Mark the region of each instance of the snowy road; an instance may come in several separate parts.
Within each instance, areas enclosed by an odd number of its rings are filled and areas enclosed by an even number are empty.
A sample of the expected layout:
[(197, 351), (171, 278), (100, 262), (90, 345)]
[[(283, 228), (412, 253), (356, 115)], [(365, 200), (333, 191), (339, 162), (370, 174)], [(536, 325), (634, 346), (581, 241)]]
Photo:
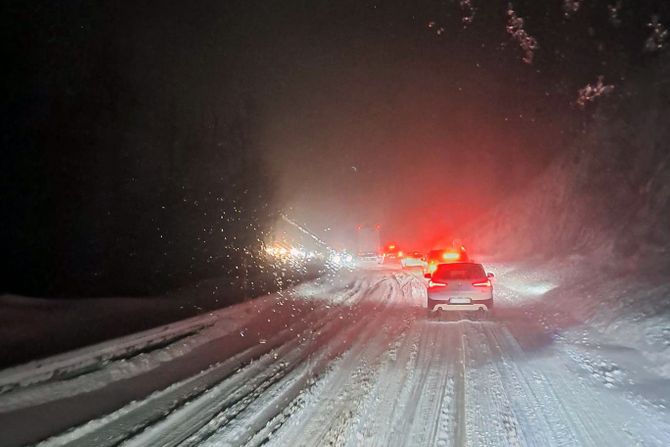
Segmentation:
[(635, 379), (635, 372), (618, 370), (589, 351), (570, 342), (547, 323), (537, 308), (523, 307), (524, 297), (505, 285), (504, 276), (500, 278), (497, 316), (490, 321), (426, 321), (424, 308), (425, 288), (423, 279), (401, 271), (379, 270), (343, 274), (335, 278), (305, 284), (289, 294), (268, 296), (175, 325), (0, 373), (0, 438), (6, 447), (38, 443), (42, 446), (214, 446), (266, 444), (280, 446), (360, 445), (517, 446), (670, 446), (670, 424), (667, 409), (617, 385)]

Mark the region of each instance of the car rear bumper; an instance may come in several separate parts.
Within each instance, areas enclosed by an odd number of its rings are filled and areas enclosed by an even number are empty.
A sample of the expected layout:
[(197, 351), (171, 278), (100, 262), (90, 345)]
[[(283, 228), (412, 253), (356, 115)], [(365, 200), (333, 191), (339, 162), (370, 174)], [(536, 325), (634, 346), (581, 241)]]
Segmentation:
[(483, 304), (457, 304), (459, 305), (442, 303), (443, 304), (438, 304), (433, 307), (432, 312), (441, 311), (487, 311), (489, 310), (487, 306)]
[(436, 311), (440, 310), (447, 311), (489, 311), (493, 309), (493, 299), (483, 300), (474, 300), (469, 304), (451, 304), (447, 301), (443, 300), (434, 300), (428, 299), (427, 308), (431, 311)]

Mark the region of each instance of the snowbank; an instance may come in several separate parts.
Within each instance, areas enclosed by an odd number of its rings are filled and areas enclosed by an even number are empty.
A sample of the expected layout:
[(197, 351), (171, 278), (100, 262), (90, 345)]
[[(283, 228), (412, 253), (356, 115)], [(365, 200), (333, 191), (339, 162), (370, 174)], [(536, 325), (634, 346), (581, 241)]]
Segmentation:
[(571, 256), (563, 259), (555, 258), (549, 261), (535, 261), (504, 265), (504, 269), (495, 263), (491, 268), (503, 285), (498, 286), (496, 293), (500, 302), (509, 309), (523, 308), (527, 315), (543, 319), (539, 323), (557, 336), (571, 338), (573, 343), (580, 344), (582, 339), (597, 344), (599, 348), (609, 347), (614, 350), (630, 350), (642, 356), (641, 360), (648, 372), (670, 380), (670, 284), (666, 282), (655, 283), (629, 275), (614, 275), (599, 269), (584, 256)]

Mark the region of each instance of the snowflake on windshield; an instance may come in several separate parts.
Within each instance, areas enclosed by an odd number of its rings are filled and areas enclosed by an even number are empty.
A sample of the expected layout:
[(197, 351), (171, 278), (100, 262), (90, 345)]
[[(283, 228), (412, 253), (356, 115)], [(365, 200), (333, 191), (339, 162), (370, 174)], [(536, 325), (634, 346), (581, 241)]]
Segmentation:
[(664, 46), (668, 36), (668, 32), (666, 28), (660, 22), (658, 16), (654, 15), (651, 19), (647, 26), (652, 29), (652, 33), (646, 40), (644, 49), (647, 51), (652, 52), (661, 50)]
[(599, 76), (595, 85), (588, 84), (583, 88), (579, 90), (578, 94), (577, 105), (582, 109), (589, 103), (595, 101), (595, 99), (601, 96), (606, 95), (610, 93), (614, 90), (614, 85), (605, 85), (603, 82), (603, 75)]
[(521, 59), (528, 64), (532, 64), (534, 56), (534, 52), (539, 46), (536, 39), (527, 33), (524, 28), (524, 22), (523, 18), (517, 16), (512, 3), (508, 3), (508, 7), (507, 14), (509, 18), (508, 23), (506, 28), (508, 33), (517, 41), (524, 52), (524, 57)]
[(617, 27), (621, 24), (621, 20), (619, 16), (619, 12), (622, 6), (622, 1), (618, 0), (615, 4), (610, 4), (607, 6), (608, 10), (609, 18), (610, 23), (614, 26)]
[(461, 9), (463, 13), (462, 21), (465, 26), (469, 25), (473, 22), (476, 11), (472, 4), (471, 0), (460, 0), (459, 3)]
[(430, 21), (427, 25), (429, 29), (433, 30), (437, 36), (441, 36), (446, 30), (444, 26), (439, 25), (434, 21)]
[(573, 15), (579, 10), (580, 6), (580, 1), (574, 0), (564, 0), (563, 3), (562, 8), (564, 12), (564, 17), (569, 17)]

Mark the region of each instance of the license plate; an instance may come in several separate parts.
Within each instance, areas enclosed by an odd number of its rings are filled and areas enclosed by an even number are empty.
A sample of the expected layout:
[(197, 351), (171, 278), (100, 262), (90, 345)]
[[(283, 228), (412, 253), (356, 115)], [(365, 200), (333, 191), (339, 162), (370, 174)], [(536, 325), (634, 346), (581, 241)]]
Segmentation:
[(471, 304), (471, 299), (469, 298), (451, 298), (450, 301), (451, 304)]

